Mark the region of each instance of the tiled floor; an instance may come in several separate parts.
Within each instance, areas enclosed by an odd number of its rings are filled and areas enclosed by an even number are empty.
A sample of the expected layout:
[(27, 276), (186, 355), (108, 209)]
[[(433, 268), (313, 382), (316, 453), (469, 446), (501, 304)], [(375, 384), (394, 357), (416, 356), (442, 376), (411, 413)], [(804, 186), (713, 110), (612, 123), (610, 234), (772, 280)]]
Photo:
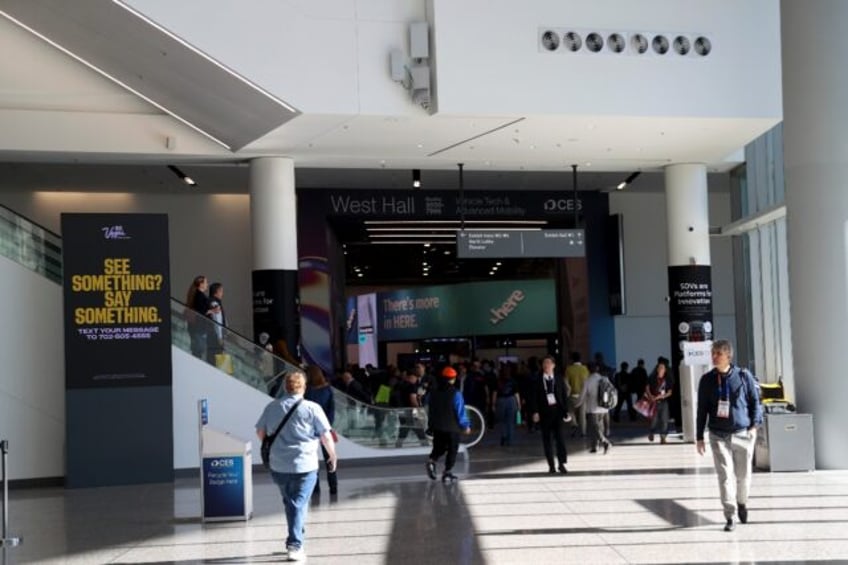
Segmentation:
[[(427, 480), (422, 464), (340, 468), (340, 494), (332, 501), (325, 490), (314, 499), (307, 525), (308, 563), (421, 564), (676, 563), (848, 562), (848, 471), (821, 471), (813, 473), (758, 473), (754, 475), (749, 522), (726, 534), (710, 457), (698, 457), (692, 445), (674, 441), (667, 445), (651, 444), (633, 428), (623, 428), (608, 455), (590, 454), (572, 439), (567, 476), (547, 474), (539, 437), (520, 432), (516, 446), (498, 447), (493, 433), (457, 466), (463, 479), (453, 486)], [(80, 490), (46, 489), (12, 490), (11, 534), (24, 536), (23, 546), (5, 550), (1, 563), (282, 563), (284, 528), (279, 493), (265, 473), (255, 473), (255, 517), (246, 523), (202, 524), (199, 519), (199, 486), (196, 480), (180, 479), (174, 484)]]

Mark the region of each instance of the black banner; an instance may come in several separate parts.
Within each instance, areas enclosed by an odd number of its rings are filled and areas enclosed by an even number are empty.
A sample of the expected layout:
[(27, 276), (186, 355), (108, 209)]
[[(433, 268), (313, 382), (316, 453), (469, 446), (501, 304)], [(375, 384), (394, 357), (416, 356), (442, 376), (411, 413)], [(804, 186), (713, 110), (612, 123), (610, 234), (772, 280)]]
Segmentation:
[(707, 341), (713, 339), (713, 327), (711, 267), (700, 265), (668, 266), (669, 310), (672, 364), (671, 370), (675, 378), (675, 391), (671, 403), (672, 414), (676, 422), (680, 422), (680, 407), (681, 397), (679, 383), (679, 367), (683, 357), (682, 345), (684, 341)]
[(66, 377), (66, 486), (73, 488), (170, 481), (173, 477), (173, 432), (168, 217), (160, 214), (62, 214)]
[(252, 272), (254, 341), (263, 346), (270, 344), (277, 355), (296, 364), (300, 355), (300, 317), (297, 292), (298, 284), (298, 272), (294, 270), (257, 270)]
[(711, 286), (711, 266), (693, 266), (669, 266), (668, 271), (670, 309), (669, 313), (672, 345), (672, 359), (674, 367), (677, 367), (683, 355), (681, 341), (708, 341), (713, 339), (712, 291)]
[(62, 214), (65, 333), (66, 388), (146, 386), (171, 386), (171, 356), (168, 228), (167, 215), (117, 214)]

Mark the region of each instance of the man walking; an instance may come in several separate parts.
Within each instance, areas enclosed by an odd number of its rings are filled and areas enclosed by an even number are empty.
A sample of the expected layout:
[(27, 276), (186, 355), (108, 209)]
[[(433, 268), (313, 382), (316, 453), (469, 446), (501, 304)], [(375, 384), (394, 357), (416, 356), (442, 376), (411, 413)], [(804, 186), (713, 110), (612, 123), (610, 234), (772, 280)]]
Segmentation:
[(728, 340), (718, 340), (713, 343), (711, 352), (714, 368), (701, 377), (698, 390), (697, 426), (696, 435), (698, 454), (705, 454), (704, 431), (708, 424), (710, 445), (718, 478), (720, 491), (726, 522), (724, 531), (735, 530), (734, 514), (738, 514), (739, 521), (744, 524), (748, 519), (747, 501), (751, 482), (752, 459), (756, 438), (756, 427), (763, 419), (758, 388), (750, 372), (732, 364), (733, 348)]
[(328, 472), (336, 472), (337, 458), (330, 425), (320, 405), (303, 398), (306, 387), (306, 377), (302, 371), (293, 371), (286, 376), (284, 385), (286, 394), (280, 399), (275, 399), (267, 405), (256, 425), (257, 436), (260, 440), (280, 429), (271, 446), (269, 462), (272, 476), (282, 495), (288, 530), (286, 545), (288, 561), (301, 561), (305, 559), (304, 546), (304, 527), (309, 501), (317, 480), (319, 439), (329, 455), (326, 460)]

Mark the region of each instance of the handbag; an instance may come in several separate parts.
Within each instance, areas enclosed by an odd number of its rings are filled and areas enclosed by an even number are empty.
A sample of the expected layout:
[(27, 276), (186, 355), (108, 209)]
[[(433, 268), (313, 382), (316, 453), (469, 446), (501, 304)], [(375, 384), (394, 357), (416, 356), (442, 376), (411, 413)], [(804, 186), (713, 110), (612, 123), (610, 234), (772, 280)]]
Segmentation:
[(297, 409), (302, 400), (303, 399), (299, 399), (286, 414), (285, 416), (272, 435), (267, 435), (263, 438), (260, 451), (263, 465), (267, 470), (270, 465), (270, 450), (272, 445), (276, 438), (291, 416)]
[(652, 402), (644, 396), (637, 400), (634, 406), (634, 410), (644, 417), (648, 419), (652, 419), (656, 413), (657, 407), (656, 402)]
[(234, 375), (234, 370), (233, 359), (231, 355), (227, 353), (216, 353), (214, 356), (214, 360), (216, 368), (230, 375)]

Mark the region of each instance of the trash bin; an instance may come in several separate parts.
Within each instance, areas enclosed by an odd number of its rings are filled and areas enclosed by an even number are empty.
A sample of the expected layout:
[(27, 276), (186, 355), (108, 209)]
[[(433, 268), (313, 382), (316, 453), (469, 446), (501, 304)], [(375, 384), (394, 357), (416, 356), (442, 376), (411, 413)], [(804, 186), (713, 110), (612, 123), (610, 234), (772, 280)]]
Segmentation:
[(755, 448), (755, 464), (757, 468), (769, 470), (774, 472), (787, 471), (811, 471), (815, 469), (815, 456), (813, 426), (813, 418), (811, 414), (780, 413), (767, 414), (764, 415), (764, 422), (758, 431), (757, 444)]

